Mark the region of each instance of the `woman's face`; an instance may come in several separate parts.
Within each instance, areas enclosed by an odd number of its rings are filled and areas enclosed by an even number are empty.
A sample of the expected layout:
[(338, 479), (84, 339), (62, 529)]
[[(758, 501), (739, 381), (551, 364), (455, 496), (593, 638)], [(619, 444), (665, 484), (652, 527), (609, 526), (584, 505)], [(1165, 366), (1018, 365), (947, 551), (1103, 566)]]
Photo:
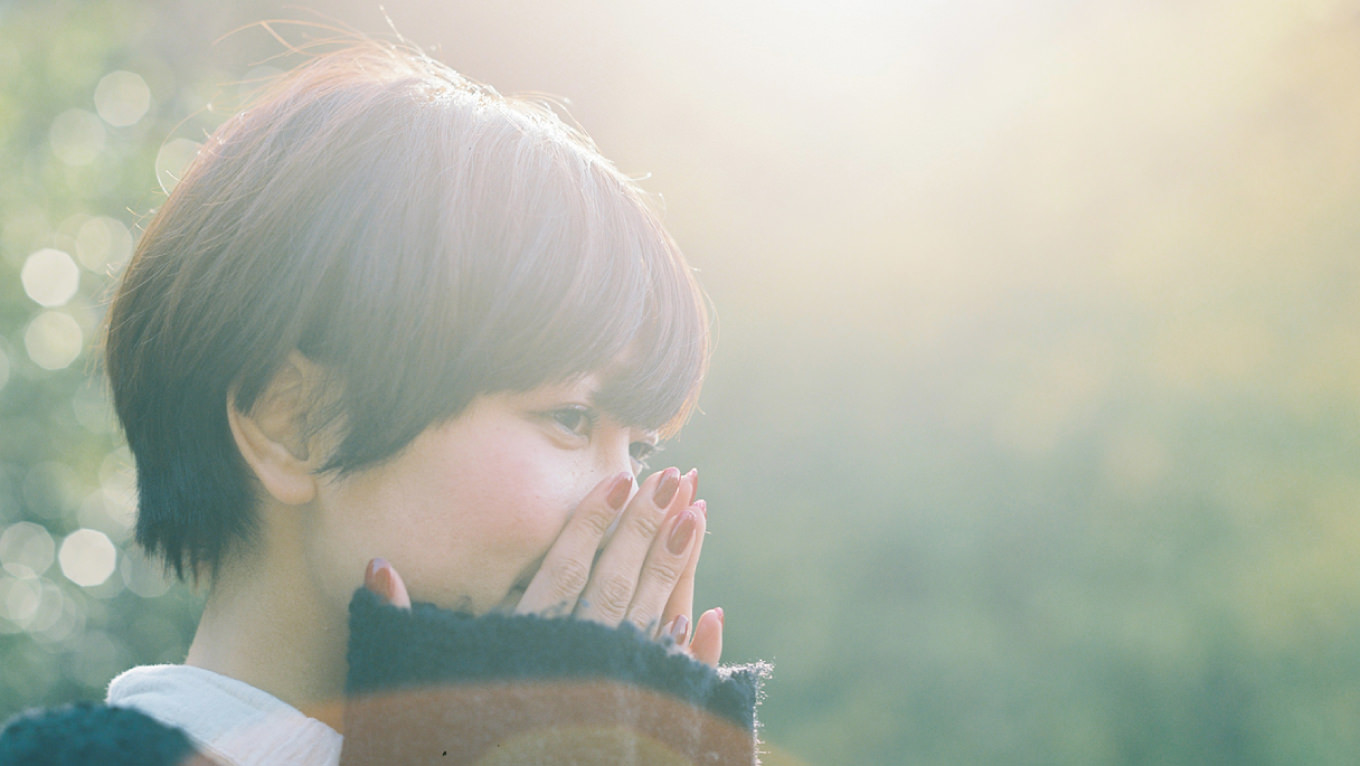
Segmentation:
[(390, 561), (405, 581), (413, 599), (480, 613), (516, 600), (571, 513), (591, 489), (605, 479), (639, 467), (638, 460), (652, 450), (655, 434), (615, 422), (592, 403), (598, 380), (589, 375), (577, 383), (541, 387), (525, 393), (502, 393), (480, 396), (453, 421), (430, 427), (391, 460), (346, 478), (322, 480), (318, 490), (317, 507), (304, 547), (318, 586), (343, 607), (360, 582), (367, 560), (380, 556)]

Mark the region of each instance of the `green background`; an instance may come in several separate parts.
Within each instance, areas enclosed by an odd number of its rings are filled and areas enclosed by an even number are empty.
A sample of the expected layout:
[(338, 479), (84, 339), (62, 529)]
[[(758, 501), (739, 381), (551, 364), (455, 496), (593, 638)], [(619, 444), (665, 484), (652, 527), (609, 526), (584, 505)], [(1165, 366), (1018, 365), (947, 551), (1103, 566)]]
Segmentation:
[[(505, 91), (559, 95), (608, 156), (662, 198), (670, 226), (695, 265), (717, 311), (718, 341), (701, 411), (662, 458), (699, 467), (711, 512), (698, 598), (727, 610), (727, 660), (771, 659), (777, 667), (762, 714), (775, 763), (1352, 763), (1360, 749), (1360, 492), (1357, 391), (1360, 381), (1360, 7), (1350, 2), (866, 2), (390, 2), (385, 7), (394, 28), (464, 73)], [(120, 258), (159, 201), (178, 161), (275, 65), (282, 46), (254, 22), (285, 17), (309, 23), (277, 27), (293, 42), (329, 35), (326, 25), (391, 35), (375, 3), (0, 2), (0, 718), (29, 706), (100, 697), (109, 678), (134, 663), (180, 661), (191, 636), (200, 597), (162, 582), (131, 545), (132, 472), (98, 377), (97, 329)], [(48, 308), (32, 297), (61, 277), (21, 276), (35, 252), (63, 251), (80, 271), (77, 292)], [(151, 96), (144, 115), (124, 126), (119, 110), (138, 95), (99, 87), (116, 70), (138, 75)], [(56, 366), (62, 345), (74, 326), (82, 353)]]

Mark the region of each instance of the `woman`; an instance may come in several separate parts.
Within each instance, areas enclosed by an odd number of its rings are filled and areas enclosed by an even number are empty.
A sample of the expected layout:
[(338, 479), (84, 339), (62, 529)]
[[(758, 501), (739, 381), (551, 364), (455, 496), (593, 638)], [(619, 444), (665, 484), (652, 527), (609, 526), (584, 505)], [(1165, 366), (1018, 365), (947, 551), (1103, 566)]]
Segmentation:
[[(679, 252), (637, 187), (602, 158), (590, 142), (543, 107), (503, 98), (414, 51), (368, 42), (309, 60), (209, 138), (143, 236), (110, 310), (106, 353), (115, 406), (138, 466), (138, 542), (179, 574), (210, 587), (204, 614), (184, 665), (132, 669), (113, 681), (107, 707), (86, 707), (22, 718), (0, 740), (0, 752), (70, 753), (72, 730), (95, 732), (84, 744), (132, 731), (166, 749), (163, 763), (204, 756), (225, 763), (489, 762), (752, 761), (757, 667), (718, 671), (724, 613), (692, 614), (693, 583), (707, 516), (696, 473), (667, 469), (633, 482), (658, 440), (676, 431), (693, 407), (707, 360), (707, 323), (701, 295)], [(118, 746), (111, 753), (150, 763), (149, 750)]]

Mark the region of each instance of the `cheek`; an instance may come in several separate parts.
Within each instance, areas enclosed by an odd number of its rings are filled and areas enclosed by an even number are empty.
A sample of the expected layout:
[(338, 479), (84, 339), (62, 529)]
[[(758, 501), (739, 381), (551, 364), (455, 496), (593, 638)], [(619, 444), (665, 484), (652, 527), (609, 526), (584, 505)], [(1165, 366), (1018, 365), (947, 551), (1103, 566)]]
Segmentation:
[(474, 499), (478, 524), (507, 547), (518, 549), (545, 549), (558, 534), (566, 520), (585, 494), (577, 478), (579, 472), (560, 454), (541, 450), (505, 449), (485, 455), (475, 471), (470, 472), (475, 478), (465, 492)]
[(588, 451), (565, 451), (530, 433), (531, 439), (515, 431), (478, 433), (476, 439), (439, 439), (436, 432), (399, 460), (342, 486), (328, 501), (343, 510), (329, 522), (337, 527), (317, 540), (318, 555), (354, 559), (344, 565), (360, 575), (369, 555), (389, 557), (403, 574), (415, 597), (448, 606), (463, 604), (468, 597), (478, 609), (495, 603), (516, 580), (532, 573), (569, 518), (600, 478), (590, 469)]

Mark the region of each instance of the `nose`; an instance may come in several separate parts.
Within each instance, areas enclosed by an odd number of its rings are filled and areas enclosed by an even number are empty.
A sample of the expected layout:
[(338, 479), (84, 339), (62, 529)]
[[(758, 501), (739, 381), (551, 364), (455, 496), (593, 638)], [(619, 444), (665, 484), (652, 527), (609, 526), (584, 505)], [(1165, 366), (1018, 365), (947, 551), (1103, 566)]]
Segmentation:
[[(625, 472), (633, 474), (633, 464), (631, 456), (631, 430), (612, 428), (597, 430), (596, 482), (603, 481), (607, 478), (614, 477)], [(599, 543), (599, 549), (603, 550), (611, 540), (622, 516), (620, 515), (608, 528)]]
[(597, 461), (598, 480), (625, 472), (633, 473), (633, 464), (631, 451), (632, 430), (612, 425), (598, 430), (596, 435), (598, 448)]

